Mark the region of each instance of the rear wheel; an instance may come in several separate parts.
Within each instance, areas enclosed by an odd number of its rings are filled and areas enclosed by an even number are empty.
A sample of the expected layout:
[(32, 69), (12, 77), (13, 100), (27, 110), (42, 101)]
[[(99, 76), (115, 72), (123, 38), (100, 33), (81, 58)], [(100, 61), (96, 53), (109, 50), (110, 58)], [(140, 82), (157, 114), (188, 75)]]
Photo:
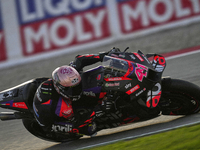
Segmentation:
[(186, 81), (175, 79), (167, 78), (163, 78), (162, 81), (162, 95), (161, 99), (159, 103), (159, 108), (160, 106), (163, 115), (187, 115), (191, 114), (198, 113), (200, 109), (200, 87), (192, 83)]

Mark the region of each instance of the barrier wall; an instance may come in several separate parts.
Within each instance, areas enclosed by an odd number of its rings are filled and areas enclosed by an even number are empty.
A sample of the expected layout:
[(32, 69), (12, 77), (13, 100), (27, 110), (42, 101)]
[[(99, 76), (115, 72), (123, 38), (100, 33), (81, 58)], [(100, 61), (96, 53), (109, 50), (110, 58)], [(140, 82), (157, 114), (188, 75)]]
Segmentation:
[(93, 46), (98, 46), (122, 39), (148, 34), (162, 30), (200, 21), (200, 0), (0, 0), (0, 68), (12, 65), (40, 59), (53, 56), (80, 50)]

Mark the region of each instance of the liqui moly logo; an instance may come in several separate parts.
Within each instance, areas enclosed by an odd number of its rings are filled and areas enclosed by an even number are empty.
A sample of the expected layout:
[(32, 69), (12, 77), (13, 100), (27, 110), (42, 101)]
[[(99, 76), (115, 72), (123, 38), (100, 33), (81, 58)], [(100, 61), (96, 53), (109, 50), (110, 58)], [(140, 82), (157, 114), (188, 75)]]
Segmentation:
[(121, 30), (124, 34), (133, 32), (153, 27), (160, 25), (172, 23), (172, 22), (182, 20), (191, 17), (198, 16), (200, 13), (200, 1), (198, 0), (118, 0), (118, 10), (120, 15)]
[(55, 1), (47, 0), (17, 0), (19, 18), (20, 26), (21, 26), (20, 30), (22, 38), (22, 42), (23, 50), (24, 55), (30, 55), (43, 52), (50, 51), (55, 49), (64, 48), (79, 44), (90, 42), (108, 37), (111, 35), (108, 23), (108, 13), (105, 6), (106, 0), (86, 0), (82, 1), (78, 0), (59, 0)]

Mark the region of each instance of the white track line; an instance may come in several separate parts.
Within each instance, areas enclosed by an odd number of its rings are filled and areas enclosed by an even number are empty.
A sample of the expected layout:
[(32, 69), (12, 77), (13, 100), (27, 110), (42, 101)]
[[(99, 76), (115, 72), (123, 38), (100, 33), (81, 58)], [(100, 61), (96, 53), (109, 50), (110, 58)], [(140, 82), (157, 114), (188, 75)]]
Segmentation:
[[(196, 51), (185, 52), (187, 53), (176, 54), (172, 56), (165, 57), (166, 60), (169, 60), (177, 58), (186, 56), (198, 53), (200, 53), (200, 50), (194, 50)], [(161, 55), (162, 55), (162, 54), (161, 53)]]

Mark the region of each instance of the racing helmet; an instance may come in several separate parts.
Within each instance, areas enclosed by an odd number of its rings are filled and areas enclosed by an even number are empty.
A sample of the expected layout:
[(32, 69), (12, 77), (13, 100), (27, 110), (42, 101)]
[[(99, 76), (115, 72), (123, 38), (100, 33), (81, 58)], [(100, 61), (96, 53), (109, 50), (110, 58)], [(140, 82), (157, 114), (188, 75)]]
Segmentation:
[(80, 98), (82, 91), (81, 77), (77, 70), (74, 68), (70, 66), (65, 65), (57, 68), (52, 72), (52, 78), (54, 86), (57, 92), (63, 96), (63, 97), (72, 99), (73, 100), (78, 100)]

